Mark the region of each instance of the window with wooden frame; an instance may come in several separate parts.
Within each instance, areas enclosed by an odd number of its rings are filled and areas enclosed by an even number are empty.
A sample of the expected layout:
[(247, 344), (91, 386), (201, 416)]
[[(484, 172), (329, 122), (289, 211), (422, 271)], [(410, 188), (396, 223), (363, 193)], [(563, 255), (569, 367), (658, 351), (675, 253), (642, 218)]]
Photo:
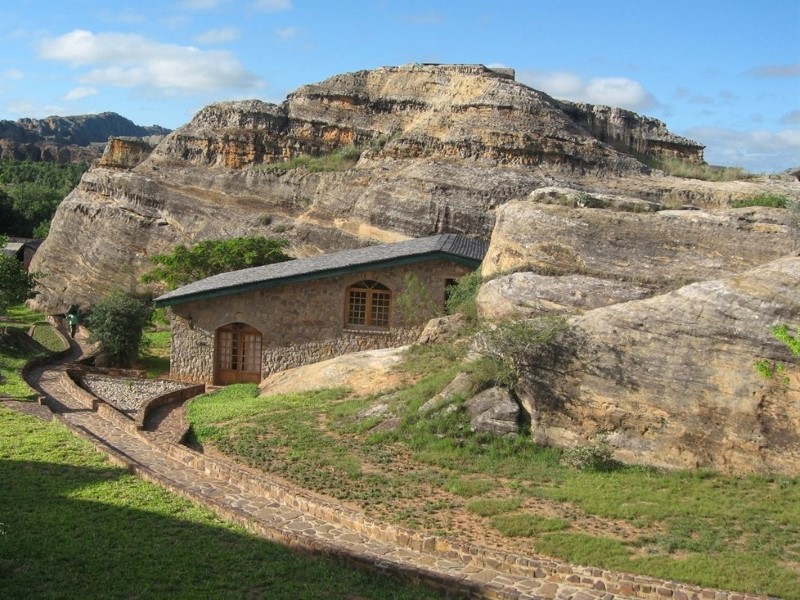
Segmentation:
[(347, 327), (358, 328), (388, 329), (391, 300), (391, 291), (384, 285), (374, 280), (365, 280), (348, 287), (346, 294), (346, 309), (345, 322)]

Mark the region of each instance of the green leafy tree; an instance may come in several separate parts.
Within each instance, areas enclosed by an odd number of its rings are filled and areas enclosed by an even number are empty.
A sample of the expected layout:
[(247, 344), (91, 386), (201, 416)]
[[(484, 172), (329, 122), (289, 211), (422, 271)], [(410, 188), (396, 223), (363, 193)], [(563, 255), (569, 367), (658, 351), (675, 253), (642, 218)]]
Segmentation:
[(10, 160), (0, 160), (0, 233), (25, 237), (29, 237), (34, 234), (34, 230), (44, 222), (49, 223), (62, 199), (76, 186), (87, 167), (86, 163), (69, 164)]
[[(0, 251), (0, 314), (4, 313), (7, 307), (24, 302), (36, 295), (35, 289), (39, 275), (38, 273), (30, 273), (24, 270), (16, 258)], [(5, 236), (0, 235), (0, 248), (4, 247), (7, 241)]]
[(142, 341), (143, 329), (150, 319), (151, 309), (147, 304), (137, 298), (120, 291), (116, 291), (107, 295), (93, 306), (87, 320), (87, 324), (90, 330), (89, 342), (98, 342), (102, 351), (107, 357), (112, 366), (129, 367), (138, 356)]
[(291, 260), (292, 258), (283, 251), (289, 246), (288, 240), (278, 240), (261, 237), (243, 237), (224, 240), (206, 240), (190, 248), (182, 244), (175, 247), (172, 253), (155, 255), (149, 261), (157, 266), (141, 277), (144, 283), (163, 282), (168, 288), (173, 289), (216, 274)]

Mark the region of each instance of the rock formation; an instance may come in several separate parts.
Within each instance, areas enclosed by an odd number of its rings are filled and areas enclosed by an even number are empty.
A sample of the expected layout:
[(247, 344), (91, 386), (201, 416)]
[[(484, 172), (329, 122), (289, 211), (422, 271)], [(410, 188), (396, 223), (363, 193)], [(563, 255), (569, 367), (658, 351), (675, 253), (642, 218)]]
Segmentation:
[(588, 443), (601, 433), (606, 434), (619, 460), (668, 467), (704, 467), (737, 472), (800, 472), (800, 369), (787, 368), (787, 382), (763, 379), (754, 366), (756, 359), (792, 361), (789, 351), (770, 336), (770, 325), (795, 321), (800, 313), (800, 257), (786, 257), (729, 277), (693, 284), (663, 295), (593, 310), (570, 321), (575, 333), (573, 359), (560, 364), (557, 376), (527, 373), (516, 391), (530, 412), (532, 434), (540, 441), (562, 446)]
[[(642, 155), (702, 162), (702, 145), (670, 134), (661, 122), (618, 109), (560, 102), (515, 81), (512, 72), (473, 65), (410, 65), (343, 74), (299, 89), (278, 106), (254, 100), (211, 104), (152, 149), (123, 138), (112, 142), (104, 159), (85, 174), (79, 186), (63, 201), (31, 268), (45, 273), (35, 305), (43, 310), (62, 310), (71, 303), (89, 305), (110, 289), (148, 291), (138, 283), (151, 255), (206, 239), (258, 234), (290, 239), (293, 254), (300, 256), (444, 232), (459, 232), (492, 239), (482, 272), (488, 278), (479, 295), (479, 310), (484, 319), (529, 318), (544, 314), (570, 314), (570, 343), (554, 379), (529, 371), (514, 392), (531, 417), (531, 433), (541, 441), (565, 446), (586, 443), (606, 431), (618, 459), (664, 466), (702, 466), (739, 471), (800, 472), (798, 374), (793, 370), (788, 386), (760, 378), (753, 365), (756, 359), (789, 360), (788, 352), (770, 336), (769, 325), (797, 321), (800, 310), (800, 237), (788, 209), (731, 207), (734, 201), (766, 192), (800, 200), (800, 188), (789, 177), (717, 183), (671, 178), (640, 163)], [(352, 162), (333, 169), (331, 154), (348, 147)], [(475, 411), (496, 425), (490, 405), (480, 400)], [(505, 400), (503, 432), (517, 419)], [(429, 340), (450, 335), (442, 325), (429, 331)], [(332, 364), (319, 367), (324, 379), (339, 367)], [(372, 380), (348, 373), (348, 379)]]
[[(620, 148), (638, 155), (643, 149), (658, 152), (651, 140), (668, 140), (672, 151), (697, 158), (699, 145), (672, 135), (648, 119), (624, 112), (624, 127), (609, 117), (601, 128), (614, 138), (614, 147), (599, 140), (582, 124), (578, 107), (566, 112), (563, 104), (514, 80), (510, 70), (492, 70), (479, 65), (410, 65), (343, 74), (296, 90), (281, 106), (253, 100), (213, 104), (200, 111), (191, 122), (168, 135), (146, 159), (121, 142), (112, 144), (106, 159), (89, 171), (57, 211), (49, 236), (37, 255), (34, 268), (47, 273), (35, 305), (49, 311), (70, 303), (88, 304), (111, 288), (135, 289), (151, 255), (209, 238), (259, 234), (290, 239), (295, 256), (302, 256), (448, 231), (490, 237), (496, 208), (546, 186), (572, 187), (585, 192), (635, 196), (640, 203), (721, 203), (762, 189), (748, 182), (727, 189), (663, 176), (650, 170)], [(354, 167), (326, 172), (310, 166), (282, 170), (273, 165), (299, 157), (322, 156), (352, 143), (360, 154)], [(604, 111), (594, 106), (595, 131)]]
[(23, 118), (16, 121), (0, 120), (0, 158), (23, 160), (69, 162), (90, 161), (100, 157), (107, 140), (112, 136), (128, 136), (147, 139), (153, 145), (171, 130), (156, 125), (145, 127), (139, 126), (112, 111), (98, 114), (61, 117), (53, 116), (42, 119)]

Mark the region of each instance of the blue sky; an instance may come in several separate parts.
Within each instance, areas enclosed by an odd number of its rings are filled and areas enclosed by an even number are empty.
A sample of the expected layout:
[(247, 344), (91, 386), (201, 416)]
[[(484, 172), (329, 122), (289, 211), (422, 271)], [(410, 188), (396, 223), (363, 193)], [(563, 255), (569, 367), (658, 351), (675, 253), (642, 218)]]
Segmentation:
[(0, 3), (0, 120), (114, 111), (141, 125), (159, 124), (173, 129), (189, 121), (200, 108), (213, 101), (248, 98), (279, 102), (300, 85), (317, 82), (339, 73), (415, 62), (474, 63), (515, 68), (519, 81), (559, 98), (621, 106), (664, 121), (670, 130), (705, 144), (708, 163), (744, 167), (755, 172), (776, 172), (800, 165), (800, 0), (677, 0), (657, 2), (646, 0), (525, 0), (488, 2), (473, 0), (173, 0), (126, 2), (102, 0), (11, 0)]

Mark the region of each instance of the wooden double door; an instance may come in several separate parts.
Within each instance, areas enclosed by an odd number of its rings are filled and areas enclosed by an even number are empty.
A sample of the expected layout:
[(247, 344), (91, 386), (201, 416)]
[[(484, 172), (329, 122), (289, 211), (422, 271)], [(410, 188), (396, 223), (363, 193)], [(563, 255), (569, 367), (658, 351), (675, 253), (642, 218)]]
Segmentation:
[(260, 383), (261, 379), (262, 347), (262, 334), (256, 329), (243, 323), (232, 323), (218, 329), (216, 335), (216, 345), (215, 384), (220, 385), (227, 385), (237, 383)]

